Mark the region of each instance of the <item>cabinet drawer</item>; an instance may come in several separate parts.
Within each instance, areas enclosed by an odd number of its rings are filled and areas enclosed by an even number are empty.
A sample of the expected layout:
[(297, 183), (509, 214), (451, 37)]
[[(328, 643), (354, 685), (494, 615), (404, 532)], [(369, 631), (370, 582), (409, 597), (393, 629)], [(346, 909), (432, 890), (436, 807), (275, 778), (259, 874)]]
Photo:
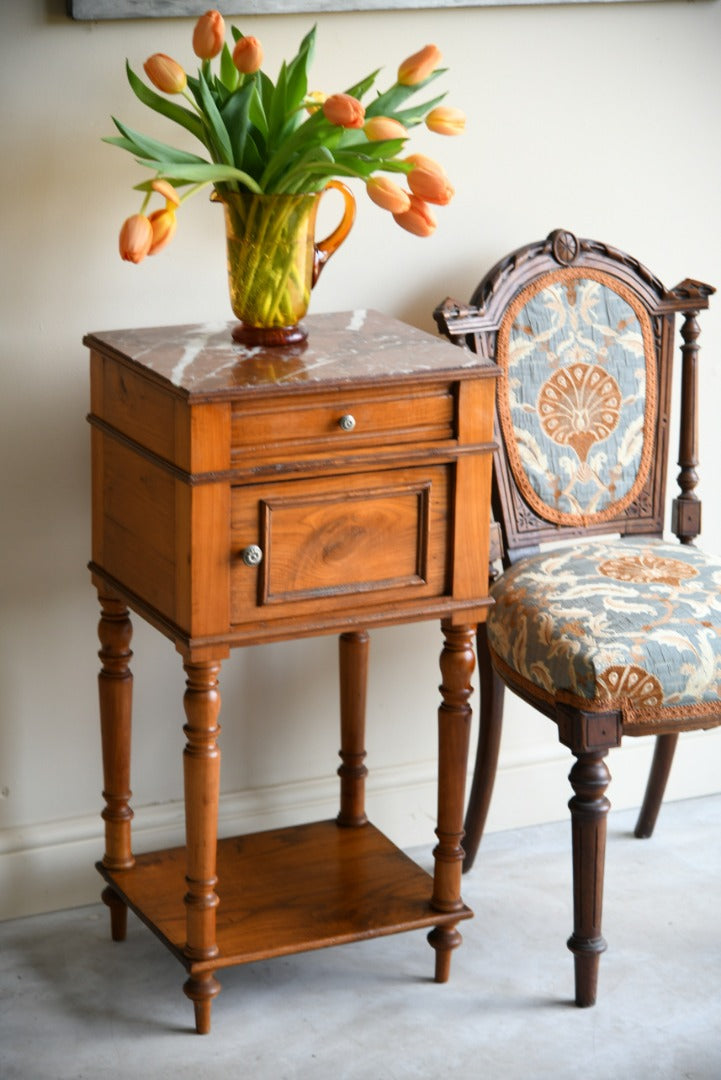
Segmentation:
[[(252, 620), (282, 618), (292, 614), (348, 608), (350, 596), (357, 607), (413, 597), (420, 599), (446, 593), (449, 546), (449, 465), (437, 466), (236, 487), (231, 494), (231, 624), (238, 625)], [(259, 566), (246, 566), (241, 553), (255, 543), (264, 553)]]
[(245, 459), (251, 450), (254, 458), (292, 453), (294, 458), (332, 448), (333, 452), (351, 451), (364, 446), (393, 445), (411, 442), (417, 445), (447, 441), (455, 436), (455, 398), (449, 388), (436, 386), (410, 396), (402, 396), (396, 391), (386, 396), (359, 390), (345, 395), (340, 392), (314, 396), (312, 403), (299, 403), (297, 394), (292, 398), (267, 399), (256, 408), (233, 411), (231, 418), (231, 445), (233, 460)]

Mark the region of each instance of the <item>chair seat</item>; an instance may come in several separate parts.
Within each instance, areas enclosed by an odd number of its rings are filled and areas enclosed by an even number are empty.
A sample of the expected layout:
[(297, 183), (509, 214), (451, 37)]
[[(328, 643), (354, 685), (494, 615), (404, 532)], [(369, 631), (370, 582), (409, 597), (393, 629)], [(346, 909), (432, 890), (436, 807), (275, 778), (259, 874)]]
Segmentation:
[(495, 603), (488, 617), (488, 639), (495, 665), (533, 697), (595, 710), (621, 710), (627, 733), (642, 733), (644, 726), (677, 720), (687, 728), (689, 719), (721, 716), (721, 559), (707, 555), (693, 547), (644, 538), (590, 542), (559, 548), (520, 560), (503, 574), (491, 590)]

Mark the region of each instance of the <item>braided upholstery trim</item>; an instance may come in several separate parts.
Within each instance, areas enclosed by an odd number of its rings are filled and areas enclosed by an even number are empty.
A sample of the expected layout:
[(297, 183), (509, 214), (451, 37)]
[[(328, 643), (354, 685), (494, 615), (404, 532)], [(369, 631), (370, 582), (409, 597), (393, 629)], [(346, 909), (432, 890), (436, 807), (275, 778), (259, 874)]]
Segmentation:
[(654, 709), (638, 709), (628, 698), (593, 700), (562, 690), (552, 693), (521, 675), (507, 663), (489, 646), (493, 667), (512, 690), (515, 686), (525, 696), (542, 702), (552, 710), (560, 703), (587, 712), (609, 713), (617, 711), (621, 713), (624, 733), (630, 735), (655, 734), (677, 730), (705, 729), (721, 725), (721, 700), (714, 707), (707, 702), (684, 706), (664, 706)]

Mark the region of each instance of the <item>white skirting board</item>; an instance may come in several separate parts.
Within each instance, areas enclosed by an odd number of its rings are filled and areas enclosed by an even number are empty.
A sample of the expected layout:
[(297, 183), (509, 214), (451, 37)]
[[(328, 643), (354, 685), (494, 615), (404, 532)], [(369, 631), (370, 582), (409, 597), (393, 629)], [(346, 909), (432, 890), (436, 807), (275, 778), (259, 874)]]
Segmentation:
[[(93, 866), (103, 854), (103, 825), (98, 814), (0, 831), (0, 919), (15, 918), (94, 903), (100, 898), (101, 880)], [(573, 758), (562, 746), (555, 746), (542, 758), (501, 760), (487, 830), (496, 831), (564, 819), (570, 788), (566, 780)], [(429, 859), (435, 840), (436, 788), (435, 761), (375, 769), (367, 781), (367, 808), (370, 819), (402, 848), (425, 849)], [(228, 836), (332, 817), (338, 808), (338, 781), (332, 777), (222, 795), (219, 812), (219, 836)], [(721, 791), (721, 729), (715, 732), (687, 734), (681, 738), (667, 792), (668, 800), (704, 796)], [(640, 805), (653, 744), (651, 739), (627, 740), (621, 751), (611, 752), (608, 760), (613, 779), (608, 792), (613, 808), (624, 809)], [(139, 853), (182, 844), (184, 831), (182, 802), (134, 808), (133, 849)]]

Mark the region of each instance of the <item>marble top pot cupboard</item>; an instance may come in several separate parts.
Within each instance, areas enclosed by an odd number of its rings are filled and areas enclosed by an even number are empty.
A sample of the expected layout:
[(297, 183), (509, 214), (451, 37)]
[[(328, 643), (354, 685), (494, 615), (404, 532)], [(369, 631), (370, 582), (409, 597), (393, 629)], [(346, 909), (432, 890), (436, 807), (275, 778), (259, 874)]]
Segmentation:
[[(197, 1032), (208, 1033), (219, 971), (226, 966), (424, 927), (436, 954), (435, 980), (448, 979), (451, 953), (461, 940), (457, 925), (472, 914), (461, 899), (462, 825), (475, 628), (487, 609), (490, 478), (495, 367), (483, 359), (376, 312), (357, 311), (308, 317), (308, 342), (280, 349), (249, 349), (232, 343), (229, 325), (196, 325), (90, 333), (93, 503), (92, 575), (101, 603), (99, 688), (104, 782), (105, 855), (99, 865), (114, 939), (124, 939), (128, 907), (153, 931), (188, 971), (184, 991), (194, 1004)], [(220, 667), (233, 647), (338, 632), (340, 645), (340, 809), (336, 819), (218, 841)], [(437, 846), (432, 878), (367, 821), (364, 807), (364, 711), (369, 629), (437, 617), (442, 627)], [(186, 846), (134, 857), (131, 846), (130, 771), (131, 695), (129, 608), (174, 642), (186, 670), (184, 770)]]

